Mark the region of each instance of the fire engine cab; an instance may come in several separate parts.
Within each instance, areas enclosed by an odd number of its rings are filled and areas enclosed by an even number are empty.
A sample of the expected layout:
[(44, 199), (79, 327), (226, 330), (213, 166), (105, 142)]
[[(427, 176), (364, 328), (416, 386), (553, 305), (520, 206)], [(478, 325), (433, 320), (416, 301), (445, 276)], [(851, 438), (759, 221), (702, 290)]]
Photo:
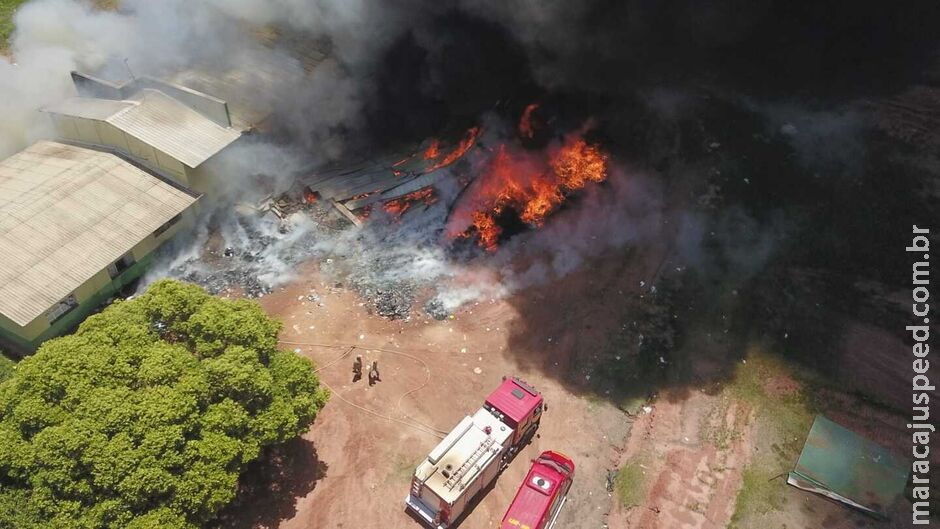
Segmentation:
[(559, 514), (566, 500), (573, 478), (575, 467), (573, 461), (558, 452), (545, 451), (536, 459), (516, 495), (501, 524), (499, 529), (554, 529)]
[(513, 377), (504, 379), (503, 383), (487, 397), (483, 405), (474, 415), (465, 417), (431, 452), (417, 468), (412, 481), (410, 493), (406, 499), (406, 508), (434, 529), (445, 529), (464, 514), (469, 503), (479, 492), (493, 482), (514, 457), (531, 439), (537, 430), (544, 407), (543, 397), (536, 390), (520, 379)]

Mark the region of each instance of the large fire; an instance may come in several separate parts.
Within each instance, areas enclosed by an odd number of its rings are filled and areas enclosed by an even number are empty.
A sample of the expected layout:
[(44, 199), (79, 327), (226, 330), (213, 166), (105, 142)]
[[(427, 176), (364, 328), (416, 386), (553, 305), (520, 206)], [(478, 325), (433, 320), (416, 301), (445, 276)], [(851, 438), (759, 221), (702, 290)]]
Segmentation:
[(577, 136), (571, 136), (560, 147), (550, 150), (547, 155), (523, 152), (512, 152), (503, 144), (489, 163), (485, 173), (475, 182), (471, 199), (473, 206), (470, 216), (470, 227), (456, 236), (471, 237), (475, 232), (480, 246), (490, 251), (495, 250), (503, 229), (497, 220), (510, 209), (524, 222), (536, 227), (542, 226), (546, 218), (562, 204), (568, 195), (581, 189), (591, 182), (603, 182), (607, 176), (608, 157), (596, 146)]

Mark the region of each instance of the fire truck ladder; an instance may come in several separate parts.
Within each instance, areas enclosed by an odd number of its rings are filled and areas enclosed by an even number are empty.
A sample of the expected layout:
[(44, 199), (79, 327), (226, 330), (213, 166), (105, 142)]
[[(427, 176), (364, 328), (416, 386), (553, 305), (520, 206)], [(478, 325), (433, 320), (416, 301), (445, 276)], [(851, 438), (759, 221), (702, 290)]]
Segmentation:
[(495, 442), (495, 438), (488, 436), (458, 469), (445, 481), (444, 485), (451, 491), (466, 473), (489, 449)]

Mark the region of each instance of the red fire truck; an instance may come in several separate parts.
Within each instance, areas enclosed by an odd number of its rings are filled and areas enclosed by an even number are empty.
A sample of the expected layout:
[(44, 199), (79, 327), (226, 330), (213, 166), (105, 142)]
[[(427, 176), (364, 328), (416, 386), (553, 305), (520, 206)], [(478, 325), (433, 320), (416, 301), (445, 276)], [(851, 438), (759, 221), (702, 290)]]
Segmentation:
[(551, 529), (555, 527), (560, 512), (567, 498), (567, 493), (571, 486), (575, 468), (573, 461), (562, 454), (552, 451), (545, 451), (534, 462), (502, 521), (500, 529)]
[(472, 499), (483, 489), (492, 483), (518, 452), (531, 440), (537, 429), (545, 406), (541, 394), (521, 379), (514, 377), (504, 379), (503, 383), (487, 397), (482, 407), (472, 416), (467, 416), (439, 443), (416, 469), (412, 482), (410, 493), (406, 499), (406, 508), (434, 529), (445, 529), (463, 515)]

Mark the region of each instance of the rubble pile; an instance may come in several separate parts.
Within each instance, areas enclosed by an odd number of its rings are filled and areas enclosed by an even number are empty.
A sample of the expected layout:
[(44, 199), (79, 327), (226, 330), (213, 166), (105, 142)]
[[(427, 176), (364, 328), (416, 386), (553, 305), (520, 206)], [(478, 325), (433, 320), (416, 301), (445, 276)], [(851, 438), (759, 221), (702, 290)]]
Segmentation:
[(447, 319), (450, 314), (445, 307), (443, 301), (438, 298), (432, 298), (426, 302), (423, 308), (426, 314), (439, 321)]
[(240, 203), (235, 209), (236, 214), (225, 222), (235, 221), (232, 226), (228, 226), (205, 243), (197, 255), (171, 268), (170, 275), (202, 286), (211, 293), (225, 295), (240, 295), (250, 298), (258, 298), (269, 294), (287, 269), (316, 256), (316, 242), (324, 237), (334, 235), (349, 225), (332, 208), (292, 193), (286, 193), (277, 197), (267, 197), (255, 204)]
[(386, 318), (406, 320), (410, 319), (419, 288), (419, 284), (396, 273), (402, 266), (394, 252), (376, 252), (373, 256), (358, 252), (343, 259), (329, 259), (325, 262), (321, 262), (321, 271), (335, 279), (341, 279), (346, 286), (357, 293), (371, 312)]

